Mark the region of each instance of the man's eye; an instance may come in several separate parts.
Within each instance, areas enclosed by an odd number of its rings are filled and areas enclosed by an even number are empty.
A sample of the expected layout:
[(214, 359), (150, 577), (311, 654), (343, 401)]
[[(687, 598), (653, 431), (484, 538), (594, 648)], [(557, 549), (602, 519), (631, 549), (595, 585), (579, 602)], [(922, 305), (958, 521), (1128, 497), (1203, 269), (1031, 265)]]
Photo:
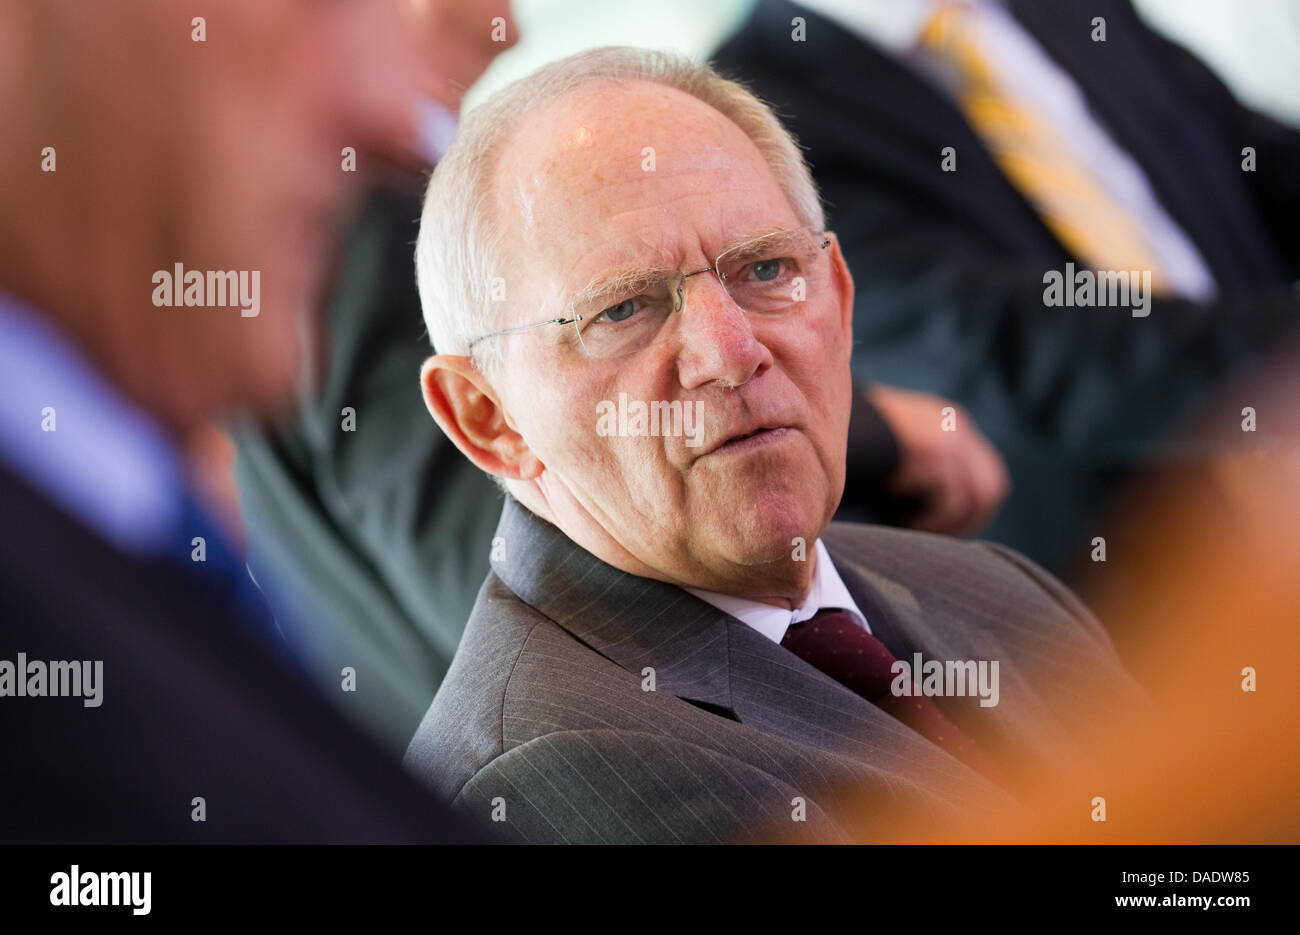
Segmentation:
[(636, 309), (635, 299), (629, 299), (605, 309), (596, 317), (596, 321), (622, 322), (631, 317)]
[(762, 282), (768, 282), (776, 280), (781, 274), (784, 260), (779, 259), (758, 260), (750, 265), (749, 271), (753, 279)]

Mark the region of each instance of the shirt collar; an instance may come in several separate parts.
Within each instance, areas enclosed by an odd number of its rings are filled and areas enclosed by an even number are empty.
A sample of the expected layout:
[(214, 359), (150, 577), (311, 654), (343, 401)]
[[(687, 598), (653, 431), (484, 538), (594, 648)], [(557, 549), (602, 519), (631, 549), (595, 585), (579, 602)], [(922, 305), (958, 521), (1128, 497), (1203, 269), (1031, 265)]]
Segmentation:
[(816, 566), (808, 596), (800, 606), (792, 610), (748, 599), (701, 589), (685, 588), (688, 592), (741, 621), (776, 643), (780, 643), (791, 625), (810, 619), (821, 609), (841, 609), (847, 611), (855, 622), (871, 633), (870, 626), (836, 570), (832, 560), (820, 537), (814, 547)]
[[(926, 24), (943, 0), (795, 0), (798, 4), (821, 15), (887, 51), (897, 55), (912, 51), (917, 47)], [(992, 0), (961, 0), (971, 6), (979, 6)]]
[(153, 553), (165, 547), (182, 514), (185, 486), (183, 463), (169, 435), (149, 416), (129, 401), (65, 335), (42, 315), (0, 291), (0, 373), (5, 374), (5, 389), (0, 395), (0, 462), (75, 518), (124, 551), (135, 554)]

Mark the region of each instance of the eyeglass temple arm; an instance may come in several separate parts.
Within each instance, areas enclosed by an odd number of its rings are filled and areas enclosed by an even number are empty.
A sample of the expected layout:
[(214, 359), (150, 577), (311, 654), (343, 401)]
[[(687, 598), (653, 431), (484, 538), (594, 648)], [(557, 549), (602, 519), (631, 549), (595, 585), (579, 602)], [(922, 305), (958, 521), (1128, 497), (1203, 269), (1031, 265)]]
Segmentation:
[(475, 344), (492, 337), (517, 333), (552, 324), (565, 324), (577, 322), (583, 320), (583, 316), (575, 315), (571, 317), (561, 317), (520, 326), (483, 335), (469, 342), (467, 349), (472, 348)]

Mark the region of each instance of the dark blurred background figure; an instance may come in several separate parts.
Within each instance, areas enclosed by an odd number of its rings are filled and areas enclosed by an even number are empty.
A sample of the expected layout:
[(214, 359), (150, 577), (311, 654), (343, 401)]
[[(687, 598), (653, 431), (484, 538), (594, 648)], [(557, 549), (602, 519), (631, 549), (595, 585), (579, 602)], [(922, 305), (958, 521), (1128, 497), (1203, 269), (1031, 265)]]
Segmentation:
[[(1300, 262), (1300, 134), (1238, 104), (1219, 79), (1192, 55), (1148, 28), (1125, 1), (1015, 0), (946, 4), (933, 0), (875, 2), (760, 0), (750, 20), (713, 56), (715, 65), (747, 82), (785, 116), (808, 155), (857, 283), (855, 372), (859, 377), (927, 390), (960, 401), (1008, 461), (1013, 493), (985, 535), (1017, 548), (1058, 573), (1115, 576), (1140, 544), (1103, 519), (1110, 496), (1137, 476), (1204, 463), (1205, 446), (1161, 444), (1161, 439), (1226, 379), (1265, 355), (1293, 329), (1299, 307), (1293, 286)], [(1046, 307), (1044, 275), (1069, 263), (1083, 269), (1152, 270), (1155, 294), (1146, 317), (1134, 317), (1131, 307)], [(1097, 537), (1107, 538), (1107, 563), (1094, 562)]]
[[(0, 372), (0, 509), (6, 524), (0, 543), (0, 748), (0, 840), (49, 842), (422, 841), (463, 838), (463, 832), (383, 750), (329, 706), (299, 672), (298, 649), (271, 618), (214, 513), (187, 471), (187, 456), (214, 461), (203, 438), (211, 423), (245, 411), (274, 412), (288, 404), (315, 341), (315, 316), (334, 239), (355, 185), (341, 167), (345, 146), (361, 159), (411, 145), (412, 66), (391, 1), (210, 0), (197, 17), (155, 0), (89, 4), (67, 0), (0, 0), (0, 232)], [(64, 691), (88, 697), (50, 697), (55, 662), (83, 662), (96, 685), (63, 682)], [(231, 271), (258, 285), (255, 303), (217, 292), (209, 271)], [(171, 301), (158, 288), (177, 265), (201, 275), (193, 293), (183, 276)]]
[[(427, 52), (421, 114), (422, 146), (372, 196), (349, 236), (327, 305), (331, 348), (321, 373), (304, 383), (301, 415), (277, 425), (246, 425), (238, 434), (238, 484), (253, 570), (274, 608), (308, 608), (318, 642), (308, 664), (322, 684), (336, 688), (343, 666), (355, 670), (357, 691), (331, 695), (398, 752), (405, 748), (445, 674), (488, 568), (502, 501), (498, 489), (463, 457), (433, 423), (419, 393), (419, 368), (431, 352), (422, 319), (412, 259), (427, 174), (454, 133), (462, 96), (497, 55), (518, 38), (508, 2), (410, 3), (411, 27)], [(1006, 495), (1007, 477), (1000, 457), (963, 412), (955, 432), (943, 431), (944, 408), (955, 404), (930, 394), (863, 382), (853, 411), (849, 447), (849, 481), (839, 518), (884, 521), (937, 532), (960, 533), (981, 528)]]
[[(430, 419), (419, 390), (419, 368), (430, 352), (415, 285), (414, 248), (427, 173), (454, 135), (461, 98), (498, 52), (516, 42), (517, 33), (507, 0), (398, 0), (420, 57), (416, 142), (367, 195), (362, 212), (348, 230), (326, 305), (328, 348), (319, 373), (308, 375), (301, 385), (302, 408), (294, 418), (269, 424), (248, 423), (236, 433), (238, 493), (249, 542), (249, 564), (276, 612), (307, 613), (317, 638), (306, 664), (337, 702), (400, 757), (445, 673), (484, 577), (501, 505), (500, 491), (456, 450)], [(337, 691), (344, 666), (355, 671), (355, 692)]]

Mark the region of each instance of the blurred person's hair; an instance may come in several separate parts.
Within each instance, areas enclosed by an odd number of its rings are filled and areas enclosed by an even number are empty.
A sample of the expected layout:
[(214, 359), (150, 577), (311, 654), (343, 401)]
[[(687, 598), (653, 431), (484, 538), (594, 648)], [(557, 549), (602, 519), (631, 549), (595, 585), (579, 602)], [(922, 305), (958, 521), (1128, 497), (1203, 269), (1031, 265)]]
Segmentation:
[[(696, 98), (728, 118), (751, 139), (773, 172), (802, 225), (823, 228), (824, 214), (816, 186), (798, 144), (767, 105), (738, 83), (722, 77), (710, 67), (677, 54), (631, 47), (605, 47), (576, 54), (549, 64), (503, 88), (467, 114), (451, 146), (434, 171), (426, 195), (416, 250), (417, 279), (423, 312), (431, 342), (438, 353), (467, 355), (472, 340), (499, 328), (493, 295), (493, 282), (504, 270), (502, 219), (494, 211), (492, 186), (499, 152), (523, 117), (547, 102), (587, 86), (610, 82), (647, 82), (664, 85)], [(472, 350), (478, 367), (491, 379), (498, 377), (501, 358), (497, 340), (479, 342)], [(639, 157), (640, 147), (630, 151)]]

